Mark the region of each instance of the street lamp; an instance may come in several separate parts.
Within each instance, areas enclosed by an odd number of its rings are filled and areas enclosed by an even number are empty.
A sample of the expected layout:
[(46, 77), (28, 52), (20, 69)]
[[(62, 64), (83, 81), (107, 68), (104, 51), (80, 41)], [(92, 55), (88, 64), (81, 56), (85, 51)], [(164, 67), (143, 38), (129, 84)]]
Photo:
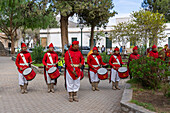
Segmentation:
[(79, 26), (81, 30), (81, 54), (82, 52), (82, 31), (84, 27), (83, 20), (82, 18), (78, 18), (80, 19), (79, 24)]
[(105, 32), (106, 40), (106, 55), (107, 53), (107, 44), (108, 32)]

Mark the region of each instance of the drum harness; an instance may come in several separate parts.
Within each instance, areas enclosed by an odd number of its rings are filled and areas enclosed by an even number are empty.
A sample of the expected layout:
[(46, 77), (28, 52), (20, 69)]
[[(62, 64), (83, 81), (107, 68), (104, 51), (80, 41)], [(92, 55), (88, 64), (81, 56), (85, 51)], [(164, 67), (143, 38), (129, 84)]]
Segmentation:
[[(75, 72), (75, 68), (70, 54), (69, 49), (68, 52), (72, 65), (72, 66)], [(78, 77), (76, 73), (75, 75), (76, 79)]]
[(97, 57), (95, 56), (97, 55), (92, 55), (95, 60), (96, 61), (98, 65), (93, 65), (93, 67), (97, 67), (101, 66), (99, 62)]
[(52, 65), (54, 67), (55, 64), (56, 66), (55, 62), (54, 64), (50, 53), (47, 53), (48, 56), (51, 63), (51, 64), (46, 63), (48, 64), (46, 65)]
[(24, 63), (20, 63), (19, 65), (25, 66), (23, 65), (29, 66), (30, 63), (27, 63), (27, 62), (24, 55), (22, 54), (24, 53), (20, 53), (20, 55)]

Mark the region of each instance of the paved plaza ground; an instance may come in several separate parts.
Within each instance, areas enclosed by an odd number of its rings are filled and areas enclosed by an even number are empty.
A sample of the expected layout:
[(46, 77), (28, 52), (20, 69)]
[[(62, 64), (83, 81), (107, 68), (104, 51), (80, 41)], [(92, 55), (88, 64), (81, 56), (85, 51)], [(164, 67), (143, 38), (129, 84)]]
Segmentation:
[(37, 74), (34, 80), (30, 81), (28, 87), (28, 94), (22, 94), (20, 93), (20, 89), (18, 83), (18, 72), (16, 67), (14, 63), (15, 62), (11, 60), (11, 57), (0, 57), (0, 113), (120, 113), (120, 100), (122, 96), (124, 83), (123, 81), (120, 81), (120, 87), (123, 89), (119, 90), (112, 90), (111, 88), (111, 84), (108, 83), (108, 80), (101, 81), (99, 85), (100, 91), (92, 91), (89, 82), (88, 77), (84, 77), (84, 78), (85, 79), (81, 80), (81, 85), (79, 93), (79, 102), (74, 102), (72, 103), (68, 102), (68, 95), (65, 89), (64, 84), (64, 79), (63, 75), (60, 76), (58, 80), (57, 86), (55, 88), (55, 93), (47, 93), (47, 88), (46, 83), (45, 83), (43, 74)]

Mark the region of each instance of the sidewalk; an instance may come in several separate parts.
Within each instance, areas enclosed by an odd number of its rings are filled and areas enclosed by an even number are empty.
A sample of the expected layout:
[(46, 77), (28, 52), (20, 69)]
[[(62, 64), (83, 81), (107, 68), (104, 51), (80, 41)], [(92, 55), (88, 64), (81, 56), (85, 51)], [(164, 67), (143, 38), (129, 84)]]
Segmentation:
[[(57, 86), (55, 88), (55, 93), (47, 93), (47, 87), (45, 82), (44, 77), (42, 74), (38, 74), (33, 81), (30, 81), (28, 87), (28, 94), (20, 94), (20, 89), (18, 83), (18, 73), (16, 67), (14, 63), (11, 59), (11, 57), (0, 57), (0, 109), (0, 113), (120, 113), (120, 100), (122, 96), (123, 88), (120, 90), (112, 90), (111, 88), (111, 84), (108, 83), (108, 80), (101, 81), (99, 85), (100, 91), (92, 91), (91, 88), (88, 78), (86, 77), (81, 81), (81, 85), (79, 93), (79, 101), (78, 103), (74, 102), (72, 103), (68, 102), (68, 95), (65, 89), (64, 84), (64, 80), (63, 76), (60, 76), (58, 80)], [(123, 87), (123, 82), (121, 81), (122, 83), (120, 83), (121, 87)]]

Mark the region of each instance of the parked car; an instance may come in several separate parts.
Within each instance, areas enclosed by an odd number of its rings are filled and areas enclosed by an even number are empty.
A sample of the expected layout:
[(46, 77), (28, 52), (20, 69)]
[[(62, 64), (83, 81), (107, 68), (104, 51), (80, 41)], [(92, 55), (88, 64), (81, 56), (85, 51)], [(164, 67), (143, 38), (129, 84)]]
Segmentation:
[[(59, 47), (54, 46), (54, 50), (55, 52), (59, 52), (62, 53), (62, 49), (58, 48)], [(48, 51), (49, 47), (47, 45), (43, 51), (46, 52)]]
[[(82, 46), (82, 53), (83, 55), (87, 55), (90, 51), (90, 47), (86, 46)], [(79, 48), (80, 52), (81, 50), (81, 45)]]

